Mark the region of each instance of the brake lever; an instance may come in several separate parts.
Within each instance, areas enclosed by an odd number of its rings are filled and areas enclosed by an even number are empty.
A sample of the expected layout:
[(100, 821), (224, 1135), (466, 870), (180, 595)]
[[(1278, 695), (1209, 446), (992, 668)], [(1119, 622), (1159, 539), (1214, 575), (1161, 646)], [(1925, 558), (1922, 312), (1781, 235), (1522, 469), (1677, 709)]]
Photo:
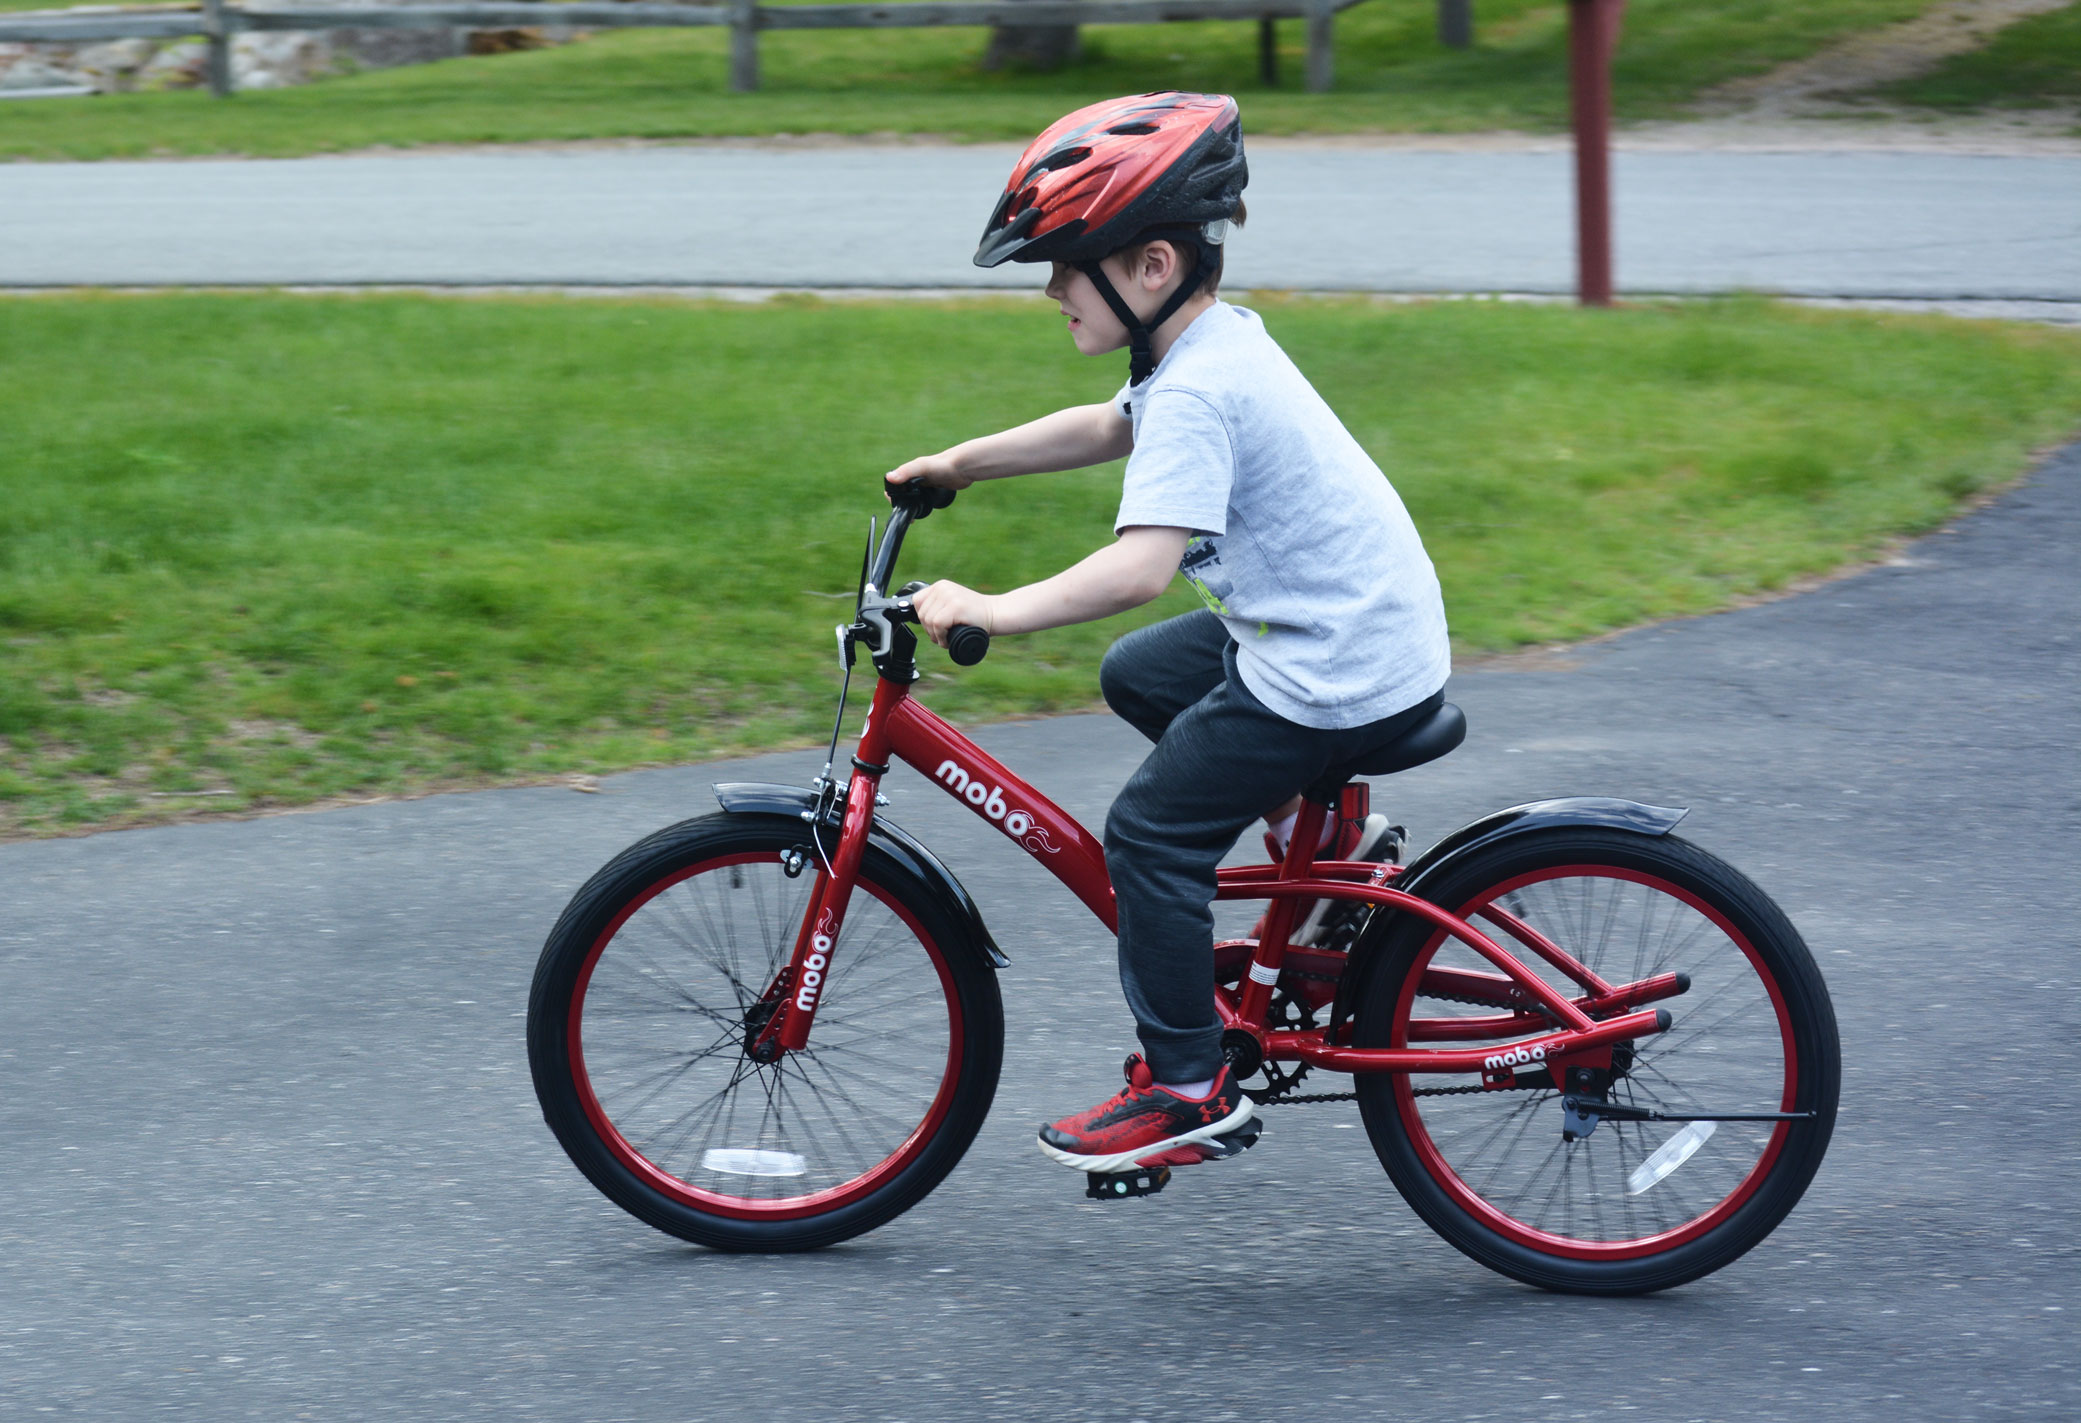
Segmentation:
[(915, 613), (907, 596), (894, 599), (884, 597), (869, 584), (864, 588), (859, 607), (859, 620), (854, 626), (855, 630), (862, 624), (870, 625), (876, 636), (874, 657), (888, 656), (893, 646), (892, 614), (895, 621), (916, 622)]

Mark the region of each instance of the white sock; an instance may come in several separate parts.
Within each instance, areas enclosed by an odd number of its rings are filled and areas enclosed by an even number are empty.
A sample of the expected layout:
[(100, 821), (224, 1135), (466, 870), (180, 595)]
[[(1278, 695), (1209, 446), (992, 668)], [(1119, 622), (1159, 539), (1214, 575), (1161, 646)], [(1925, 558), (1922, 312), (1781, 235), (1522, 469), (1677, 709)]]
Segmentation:
[[(1271, 833), (1283, 854), (1289, 844), (1292, 832), (1299, 814), (1297, 810), (1274, 822), (1268, 822)], [(1334, 837), (1338, 823), (1335, 817), (1326, 817), (1318, 849), (1328, 845)]]
[(1210, 1077), (1196, 1083), (1180, 1084), (1159, 1084), (1175, 1094), (1185, 1098), (1204, 1098), (1210, 1091), (1216, 1078)]

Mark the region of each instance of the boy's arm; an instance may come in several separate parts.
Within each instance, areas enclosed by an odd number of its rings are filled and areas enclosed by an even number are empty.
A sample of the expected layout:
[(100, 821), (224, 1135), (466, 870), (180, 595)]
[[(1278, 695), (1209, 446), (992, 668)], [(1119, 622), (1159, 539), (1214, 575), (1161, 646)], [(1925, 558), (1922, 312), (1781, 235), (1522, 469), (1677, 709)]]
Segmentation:
[(892, 485), (918, 479), (937, 487), (960, 489), (977, 480), (1081, 468), (1126, 456), (1132, 449), (1132, 424), (1111, 402), (1064, 409), (1012, 429), (964, 442), (939, 453), (912, 459), (885, 476)]
[(1152, 601), (1165, 590), (1178, 568), (1191, 532), (1182, 528), (1135, 526), (1121, 531), (1117, 541), (1051, 578), (997, 596), (985, 595), (950, 581), (937, 582), (914, 596), (913, 604), (933, 643), (944, 646), (949, 629), (959, 622), (979, 626), (994, 636), (1024, 633), (1100, 619)]

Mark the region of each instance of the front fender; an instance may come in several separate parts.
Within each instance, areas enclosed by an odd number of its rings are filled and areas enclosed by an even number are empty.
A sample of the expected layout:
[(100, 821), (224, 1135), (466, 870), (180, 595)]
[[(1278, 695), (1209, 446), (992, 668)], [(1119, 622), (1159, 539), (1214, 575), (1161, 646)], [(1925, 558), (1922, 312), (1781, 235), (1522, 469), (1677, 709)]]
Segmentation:
[[(1003, 954), (985, 924), (978, 906), (958, 880), (931, 851), (909, 833), (877, 813), (871, 825), (870, 838), (873, 843), (939, 891), (970, 922), (991, 964), (999, 969), (1009, 966), (1010, 960)], [(805, 787), (774, 783), (716, 783), (715, 794), (726, 812), (779, 814), (806, 821), (816, 802), (816, 793)]]
[[(1654, 837), (1668, 834), (1688, 813), (1688, 808), (1659, 807), (1617, 798), (1575, 796), (1528, 803), (1489, 814), (1438, 840), (1392, 881), (1392, 887), (1426, 899), (1426, 884), (1444, 876), (1467, 855), (1501, 840), (1557, 827), (1590, 826), (1624, 830)], [(1388, 922), (1395, 910), (1377, 911), (1353, 948), (1350, 962), (1340, 980), (1331, 1013), (1330, 1031), (1333, 1041), (1362, 995), (1378, 958)]]

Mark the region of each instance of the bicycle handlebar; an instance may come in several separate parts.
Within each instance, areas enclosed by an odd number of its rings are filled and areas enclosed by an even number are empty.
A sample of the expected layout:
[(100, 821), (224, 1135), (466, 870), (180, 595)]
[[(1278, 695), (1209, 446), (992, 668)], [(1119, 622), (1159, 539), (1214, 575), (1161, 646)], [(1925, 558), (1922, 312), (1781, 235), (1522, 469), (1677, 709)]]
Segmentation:
[[(973, 666), (982, 661), (987, 654), (991, 635), (981, 627), (967, 624), (956, 624), (949, 631), (946, 650), (956, 665)], [(916, 615), (911, 603), (911, 596), (931, 585), (917, 580), (898, 590), (898, 597), (890, 612), (901, 621), (916, 622)]]
[[(878, 548), (872, 552), (866, 582), (870, 597), (876, 598), (881, 614), (897, 621), (915, 623), (917, 619), (909, 596), (929, 585), (923, 582), (908, 583), (883, 605), (878, 600), (885, 596), (871, 591), (886, 587), (909, 525), (952, 503), (957, 491), (911, 482), (884, 488), (894, 511)], [(983, 628), (959, 623), (949, 630), (947, 652), (956, 665), (973, 666), (983, 660), (989, 650), (990, 636)], [(887, 651), (885, 631), (882, 651)]]
[(894, 509), (878, 550), (874, 554), (867, 581), (877, 589), (886, 589), (905, 534), (911, 524), (928, 516), (933, 510), (947, 508), (953, 501), (956, 491), (933, 487), (911, 481), (900, 485), (885, 486), (885, 493)]

